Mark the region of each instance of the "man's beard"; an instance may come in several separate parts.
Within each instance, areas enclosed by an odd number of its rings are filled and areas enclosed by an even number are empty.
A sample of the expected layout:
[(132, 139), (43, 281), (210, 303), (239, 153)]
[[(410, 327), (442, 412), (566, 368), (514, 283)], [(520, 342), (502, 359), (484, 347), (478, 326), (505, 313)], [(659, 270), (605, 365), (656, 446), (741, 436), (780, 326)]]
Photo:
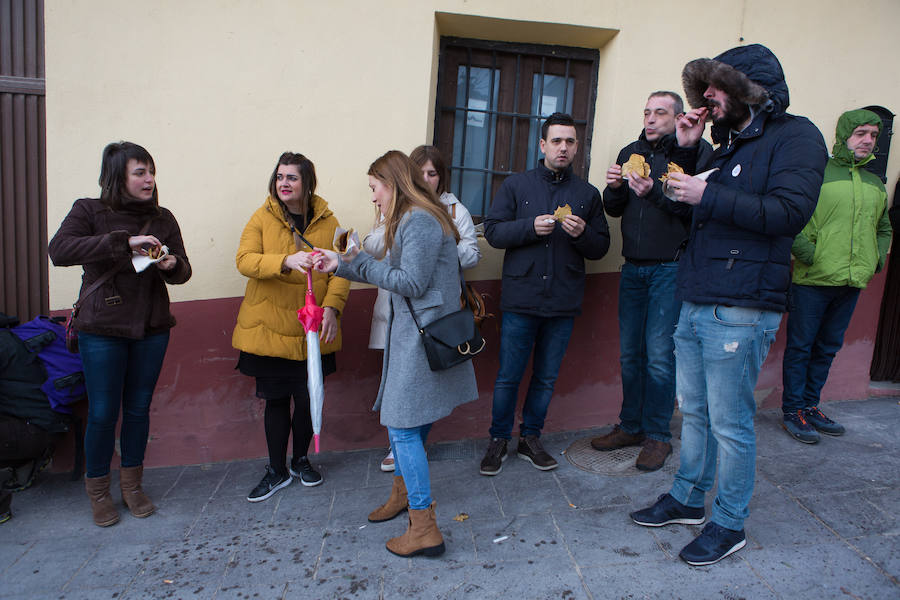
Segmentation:
[(717, 103), (709, 102), (710, 110), (714, 106), (718, 106), (724, 110), (723, 116), (718, 119), (714, 119), (714, 124), (725, 127), (729, 129), (738, 130), (745, 124), (751, 115), (749, 106), (743, 103), (735, 102), (731, 97), (727, 97), (724, 107)]

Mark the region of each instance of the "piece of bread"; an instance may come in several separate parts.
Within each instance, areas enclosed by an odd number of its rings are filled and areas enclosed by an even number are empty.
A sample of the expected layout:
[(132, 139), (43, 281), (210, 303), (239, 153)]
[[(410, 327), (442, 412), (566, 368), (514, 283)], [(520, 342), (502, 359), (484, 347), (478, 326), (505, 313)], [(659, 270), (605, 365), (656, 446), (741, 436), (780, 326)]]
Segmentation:
[(561, 221), (565, 219), (565, 217), (572, 214), (572, 210), (569, 204), (564, 205), (559, 207), (555, 210), (553, 214), (553, 218), (557, 221)]
[(622, 177), (627, 179), (627, 177), (633, 173), (640, 177), (649, 177), (650, 173), (650, 166), (641, 154), (631, 154), (627, 162), (622, 165)]
[(667, 172), (662, 175), (659, 179), (659, 181), (664, 182), (668, 180), (670, 174), (675, 173), (684, 173), (684, 170), (680, 166), (673, 162), (669, 162), (667, 166)]

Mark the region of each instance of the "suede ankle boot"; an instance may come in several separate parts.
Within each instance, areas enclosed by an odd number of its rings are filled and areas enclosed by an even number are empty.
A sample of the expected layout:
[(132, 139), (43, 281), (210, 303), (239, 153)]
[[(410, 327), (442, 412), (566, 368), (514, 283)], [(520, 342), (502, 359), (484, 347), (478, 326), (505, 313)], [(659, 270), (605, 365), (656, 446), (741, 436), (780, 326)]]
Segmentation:
[(442, 535), (436, 524), (435, 509), (436, 503), (432, 502), (429, 508), (421, 510), (408, 509), (409, 523), (407, 531), (402, 536), (390, 539), (386, 544), (386, 548), (395, 555), (406, 557), (410, 557), (422, 554), (429, 557), (439, 556), (445, 552), (445, 546)]
[(388, 500), (369, 514), (368, 520), (374, 523), (387, 521), (392, 519), (408, 508), (407, 490), (402, 476), (393, 476), (393, 485)]
[(119, 520), (119, 515), (114, 505), (109, 491), (110, 485), (110, 474), (104, 476), (92, 478), (85, 477), (85, 486), (87, 494), (90, 500), (95, 524), (101, 527), (106, 527), (116, 524)]
[(132, 515), (139, 518), (147, 517), (155, 512), (156, 508), (148, 497), (143, 491), (141, 486), (142, 482), (143, 465), (133, 467), (122, 467), (120, 473), (120, 486), (124, 503), (129, 509)]

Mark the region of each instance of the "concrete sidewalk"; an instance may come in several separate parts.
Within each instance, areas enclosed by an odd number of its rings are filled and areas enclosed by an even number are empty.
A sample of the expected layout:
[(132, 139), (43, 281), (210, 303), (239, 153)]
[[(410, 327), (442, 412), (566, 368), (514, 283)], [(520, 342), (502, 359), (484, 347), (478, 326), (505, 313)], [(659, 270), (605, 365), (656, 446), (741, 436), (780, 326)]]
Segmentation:
[[(295, 483), (264, 503), (249, 504), (244, 497), (262, 476), (265, 460), (147, 470), (145, 488), (159, 507), (156, 515), (139, 521), (121, 510), (122, 522), (106, 530), (93, 526), (82, 482), (71, 482), (66, 475), (39, 475), (35, 486), (13, 496), (13, 519), (0, 526), (0, 598), (74, 599), (219, 598), (515, 598), (604, 599), (609, 598), (900, 599), (900, 405), (896, 397), (827, 404), (826, 412), (847, 427), (848, 434), (809, 446), (793, 441), (781, 430), (779, 413), (761, 412), (757, 419), (758, 449), (757, 480), (747, 527), (748, 547), (712, 567), (691, 568), (677, 558), (678, 551), (698, 533), (701, 527), (672, 526), (653, 530), (631, 524), (628, 512), (646, 506), (670, 486), (672, 474), (663, 471), (631, 477), (600, 476), (577, 468), (559, 453), (577, 439), (598, 434), (598, 429), (545, 436), (545, 447), (562, 462), (557, 471), (540, 472), (512, 455), (496, 478), (476, 473), (486, 439), (430, 446), (433, 492), (448, 552), (440, 559), (401, 559), (384, 550), (384, 541), (405, 531), (405, 515), (381, 525), (366, 522), (368, 512), (387, 498), (392, 476), (378, 470), (383, 451), (324, 453), (312, 459), (326, 477), (323, 485), (310, 489)], [(468, 513), (468, 520), (452, 520), (458, 513)]]

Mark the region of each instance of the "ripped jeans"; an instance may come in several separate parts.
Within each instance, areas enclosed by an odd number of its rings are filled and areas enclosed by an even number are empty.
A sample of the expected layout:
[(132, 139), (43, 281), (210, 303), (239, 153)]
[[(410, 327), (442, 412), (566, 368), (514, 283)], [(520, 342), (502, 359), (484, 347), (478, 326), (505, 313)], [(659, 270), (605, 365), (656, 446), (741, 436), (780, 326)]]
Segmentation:
[(780, 324), (782, 313), (753, 308), (683, 302), (675, 336), (676, 374), (676, 394), (683, 416), (680, 467), (675, 477), (670, 493), (676, 500), (690, 507), (703, 507), (706, 493), (712, 488), (718, 467), (718, 491), (712, 509), (711, 520), (728, 529), (740, 530), (749, 512), (748, 507), (754, 487), (756, 444), (754, 425), (756, 405), (753, 393), (760, 370)]

